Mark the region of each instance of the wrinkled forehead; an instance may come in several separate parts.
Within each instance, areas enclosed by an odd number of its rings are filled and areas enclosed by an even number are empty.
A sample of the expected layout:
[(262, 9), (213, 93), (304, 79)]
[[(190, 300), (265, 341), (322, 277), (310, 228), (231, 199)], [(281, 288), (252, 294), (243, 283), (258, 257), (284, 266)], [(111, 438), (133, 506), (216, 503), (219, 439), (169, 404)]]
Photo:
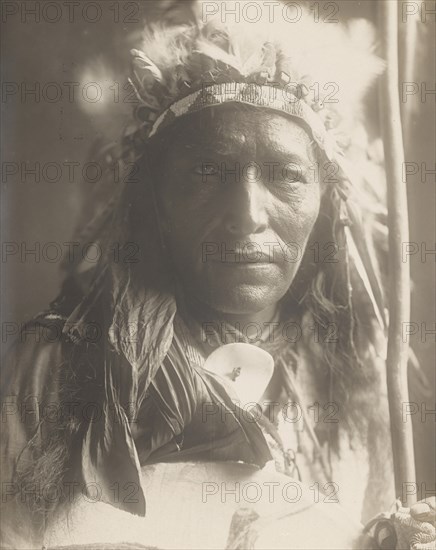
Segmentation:
[(309, 130), (303, 122), (289, 116), (271, 110), (234, 103), (205, 109), (195, 113), (182, 117), (165, 130), (165, 136), (161, 137), (161, 143), (163, 147), (170, 155), (211, 154), (226, 157), (260, 156), (275, 159), (279, 157), (298, 157), (303, 161), (312, 162), (316, 156), (316, 147)]

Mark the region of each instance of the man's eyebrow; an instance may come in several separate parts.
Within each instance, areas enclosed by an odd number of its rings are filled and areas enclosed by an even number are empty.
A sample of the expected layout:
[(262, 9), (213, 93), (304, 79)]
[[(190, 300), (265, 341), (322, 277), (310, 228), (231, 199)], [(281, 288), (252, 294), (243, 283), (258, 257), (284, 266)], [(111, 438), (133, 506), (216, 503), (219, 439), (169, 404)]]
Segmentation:
[(273, 162), (275, 159), (285, 160), (289, 162), (292, 161), (310, 162), (309, 156), (302, 151), (293, 150), (295, 151), (286, 150), (281, 148), (275, 149), (270, 149), (261, 156), (269, 156)]
[(285, 147), (278, 145), (269, 148), (269, 154), (272, 160), (278, 159), (282, 161), (290, 162), (294, 162), (300, 164), (310, 164), (314, 162), (314, 154), (307, 150), (304, 144), (297, 141), (292, 149), (288, 149)]
[[(266, 165), (273, 163), (282, 165), (293, 164), (300, 166), (309, 166), (312, 162), (308, 155), (304, 155), (297, 152), (288, 152), (281, 149), (274, 151), (270, 151), (267, 153), (258, 153), (255, 158), (251, 159), (255, 162)], [(234, 155), (234, 151), (227, 145), (223, 145), (221, 149), (215, 147), (201, 147), (201, 156), (208, 157), (212, 157), (216, 155), (220, 157), (229, 157)], [(189, 148), (195, 149), (195, 146), (189, 146)]]

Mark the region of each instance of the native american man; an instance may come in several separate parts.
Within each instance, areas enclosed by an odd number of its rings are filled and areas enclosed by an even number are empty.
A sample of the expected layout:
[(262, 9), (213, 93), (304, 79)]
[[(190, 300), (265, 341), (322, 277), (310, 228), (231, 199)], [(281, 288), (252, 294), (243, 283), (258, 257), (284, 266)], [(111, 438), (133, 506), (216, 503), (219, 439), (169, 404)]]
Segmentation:
[[(214, 18), (189, 25), (147, 28), (140, 50), (133, 50), (131, 86), (138, 98), (137, 125), (125, 133), (119, 148), (103, 151), (109, 162), (136, 163), (128, 182), (84, 231), (81, 239), (98, 243), (107, 252), (97, 266), (76, 265), (67, 276), (60, 297), (25, 329), (40, 332), (40, 341), (21, 339), (8, 358), (5, 397), (4, 459), (6, 547), (33, 547), (113, 542), (184, 548), (201, 547), (340, 548), (359, 544), (360, 523), (389, 508), (395, 500), (384, 367), (386, 313), (382, 287), (386, 240), (385, 183), (380, 163), (380, 143), (368, 137), (363, 106), (365, 92), (383, 69), (383, 62), (372, 53), (373, 30), (365, 21), (355, 21), (347, 28), (337, 25), (316, 25), (307, 18), (292, 27), (275, 23), (223, 25)], [(300, 498), (262, 499), (262, 506), (234, 501), (230, 507), (209, 496), (244, 481), (281, 488), (291, 479), (302, 492)], [(209, 502), (197, 499), (206, 486)], [(316, 487), (328, 497), (314, 498)]]

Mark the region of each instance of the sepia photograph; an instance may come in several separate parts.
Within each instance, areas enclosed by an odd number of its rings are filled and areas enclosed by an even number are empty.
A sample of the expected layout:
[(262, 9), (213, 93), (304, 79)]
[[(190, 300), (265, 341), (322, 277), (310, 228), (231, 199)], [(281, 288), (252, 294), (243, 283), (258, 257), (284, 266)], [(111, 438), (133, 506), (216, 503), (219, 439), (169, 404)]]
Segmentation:
[(4, 550), (436, 550), (436, 159), (436, 1), (413, 0), (1, 0), (1, 297), (0, 548)]

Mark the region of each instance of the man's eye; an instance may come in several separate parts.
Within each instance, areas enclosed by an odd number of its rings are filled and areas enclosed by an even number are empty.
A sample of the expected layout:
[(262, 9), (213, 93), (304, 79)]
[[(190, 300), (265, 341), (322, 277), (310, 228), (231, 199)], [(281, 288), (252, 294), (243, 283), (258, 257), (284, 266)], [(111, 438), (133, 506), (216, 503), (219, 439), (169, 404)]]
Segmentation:
[(306, 181), (304, 173), (302, 167), (297, 164), (289, 163), (283, 169), (281, 173), (281, 177), (284, 183), (295, 184)]
[(281, 179), (283, 179), (283, 183), (294, 184), (300, 183), (304, 181), (304, 179), (301, 173), (302, 172), (294, 171), (288, 171), (284, 177)]
[(196, 165), (194, 168), (194, 173), (195, 173), (202, 176), (213, 176), (218, 174), (219, 170), (217, 166), (212, 164), (208, 164), (204, 163), (206, 164)]

